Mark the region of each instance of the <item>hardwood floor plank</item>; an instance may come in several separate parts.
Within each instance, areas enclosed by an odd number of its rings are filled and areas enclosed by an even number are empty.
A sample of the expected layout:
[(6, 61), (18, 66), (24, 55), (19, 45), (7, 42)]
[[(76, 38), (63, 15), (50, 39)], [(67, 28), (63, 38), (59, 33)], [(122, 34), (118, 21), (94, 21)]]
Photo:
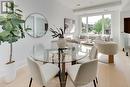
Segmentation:
[[(126, 57), (124, 52), (120, 52), (116, 55), (115, 56), (115, 60), (114, 64), (108, 64), (100, 62), (99, 61), (98, 70), (98, 81), (99, 83), (97, 87), (130, 87), (130, 57), (127, 56)], [(17, 76), (16, 80), (11, 83), (8, 84), (3, 82), (1, 79), (0, 83), (0, 87), (28, 87), (30, 77), (29, 74), (28, 67), (26, 66), (24, 67), (17, 72)], [(59, 80), (59, 78), (57, 77), (52, 80), (51, 80), (47, 86), (48, 87), (60, 87)], [(68, 77), (67, 79), (67, 83), (66, 87), (74, 87), (72, 83)], [(32, 85), (32, 87), (39, 87), (33, 80)], [(91, 83), (89, 84), (83, 87), (93, 87), (93, 83)], [(107, 58), (107, 56), (101, 56), (103, 57), (99, 56), (102, 58)]]

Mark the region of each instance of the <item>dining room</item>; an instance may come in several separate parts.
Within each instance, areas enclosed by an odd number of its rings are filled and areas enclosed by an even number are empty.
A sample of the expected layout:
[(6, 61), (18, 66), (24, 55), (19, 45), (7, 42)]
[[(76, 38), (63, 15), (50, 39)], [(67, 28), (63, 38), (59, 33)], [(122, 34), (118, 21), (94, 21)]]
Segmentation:
[(129, 19), (129, 5), (126, 4), (130, 3), (129, 0), (104, 0), (106, 1), (99, 0), (95, 1), (91, 0), (83, 1), (85, 0), (36, 0), (38, 1), (32, 0), (7, 0), (5, 1), (1, 0), (0, 29), (0, 87), (130, 87), (130, 79), (129, 75), (130, 71), (130, 47), (130, 43), (129, 36), (130, 34), (125, 32), (123, 28), (127, 27), (123, 24), (125, 23), (124, 19)]

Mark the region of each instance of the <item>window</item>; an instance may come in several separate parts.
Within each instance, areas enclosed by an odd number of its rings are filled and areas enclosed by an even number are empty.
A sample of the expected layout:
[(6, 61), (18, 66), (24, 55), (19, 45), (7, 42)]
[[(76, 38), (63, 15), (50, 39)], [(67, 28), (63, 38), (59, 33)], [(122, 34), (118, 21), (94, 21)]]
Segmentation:
[(88, 19), (88, 33), (95, 33), (96, 35), (96, 33), (100, 34), (102, 30), (102, 16), (100, 15), (98, 16), (89, 16)]
[(110, 35), (111, 33), (111, 15), (109, 13), (108, 15), (104, 15), (104, 34), (106, 34)]
[(81, 21), (82, 19), (82, 24), (81, 33), (83, 34), (87, 34), (85, 33), (90, 34), (106, 34), (110, 35), (111, 33), (111, 14), (104, 14), (106, 15), (102, 15), (90, 16), (82, 17)]
[(83, 33), (87, 33), (87, 30), (86, 25), (87, 25), (86, 21), (86, 17), (82, 17), (82, 28), (81, 32)]
[(13, 6), (14, 6), (14, 2), (12, 1), (1, 1), (1, 13), (12, 13), (14, 9), (9, 8)]

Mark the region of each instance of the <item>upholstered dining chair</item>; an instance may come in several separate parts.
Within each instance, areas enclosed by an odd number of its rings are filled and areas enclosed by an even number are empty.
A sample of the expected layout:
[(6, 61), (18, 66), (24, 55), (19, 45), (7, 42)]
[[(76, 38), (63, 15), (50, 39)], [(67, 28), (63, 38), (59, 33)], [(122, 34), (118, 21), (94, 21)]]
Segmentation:
[(67, 69), (68, 74), (75, 87), (78, 87), (86, 85), (91, 82), (93, 81), (94, 85), (94, 87), (96, 87), (96, 82), (97, 68), (97, 63), (98, 65), (97, 59), (93, 60), (92, 60), (88, 62), (81, 64), (72, 65), (71, 67)]
[(87, 57), (82, 59), (78, 61), (76, 62), (80, 64), (81, 64), (89, 61), (93, 59), (96, 59), (97, 58), (97, 54), (98, 52), (95, 46), (93, 46), (90, 51), (88, 56), (85, 56)]
[(50, 63), (46, 63), (42, 65), (39, 65), (33, 58), (29, 57), (27, 59), (28, 65), (31, 73), (31, 77), (32, 76), (30, 80), (29, 87), (31, 87), (32, 80), (34, 80), (39, 86), (44, 87), (47, 85), (48, 81), (52, 79), (52, 77), (53, 79), (55, 75), (59, 72), (59, 68), (55, 65)]

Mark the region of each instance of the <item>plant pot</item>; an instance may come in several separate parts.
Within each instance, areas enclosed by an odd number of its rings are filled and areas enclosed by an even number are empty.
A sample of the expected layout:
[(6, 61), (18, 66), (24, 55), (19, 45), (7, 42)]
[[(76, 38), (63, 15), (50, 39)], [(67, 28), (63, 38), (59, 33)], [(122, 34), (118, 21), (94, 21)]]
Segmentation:
[(15, 80), (16, 76), (16, 73), (15, 62), (11, 62), (13, 63), (6, 64), (5, 69), (5, 73), (6, 73), (4, 77), (4, 81), (7, 83), (9, 83)]
[(59, 38), (57, 42), (58, 47), (61, 48), (65, 48), (66, 44), (66, 39), (64, 38)]

